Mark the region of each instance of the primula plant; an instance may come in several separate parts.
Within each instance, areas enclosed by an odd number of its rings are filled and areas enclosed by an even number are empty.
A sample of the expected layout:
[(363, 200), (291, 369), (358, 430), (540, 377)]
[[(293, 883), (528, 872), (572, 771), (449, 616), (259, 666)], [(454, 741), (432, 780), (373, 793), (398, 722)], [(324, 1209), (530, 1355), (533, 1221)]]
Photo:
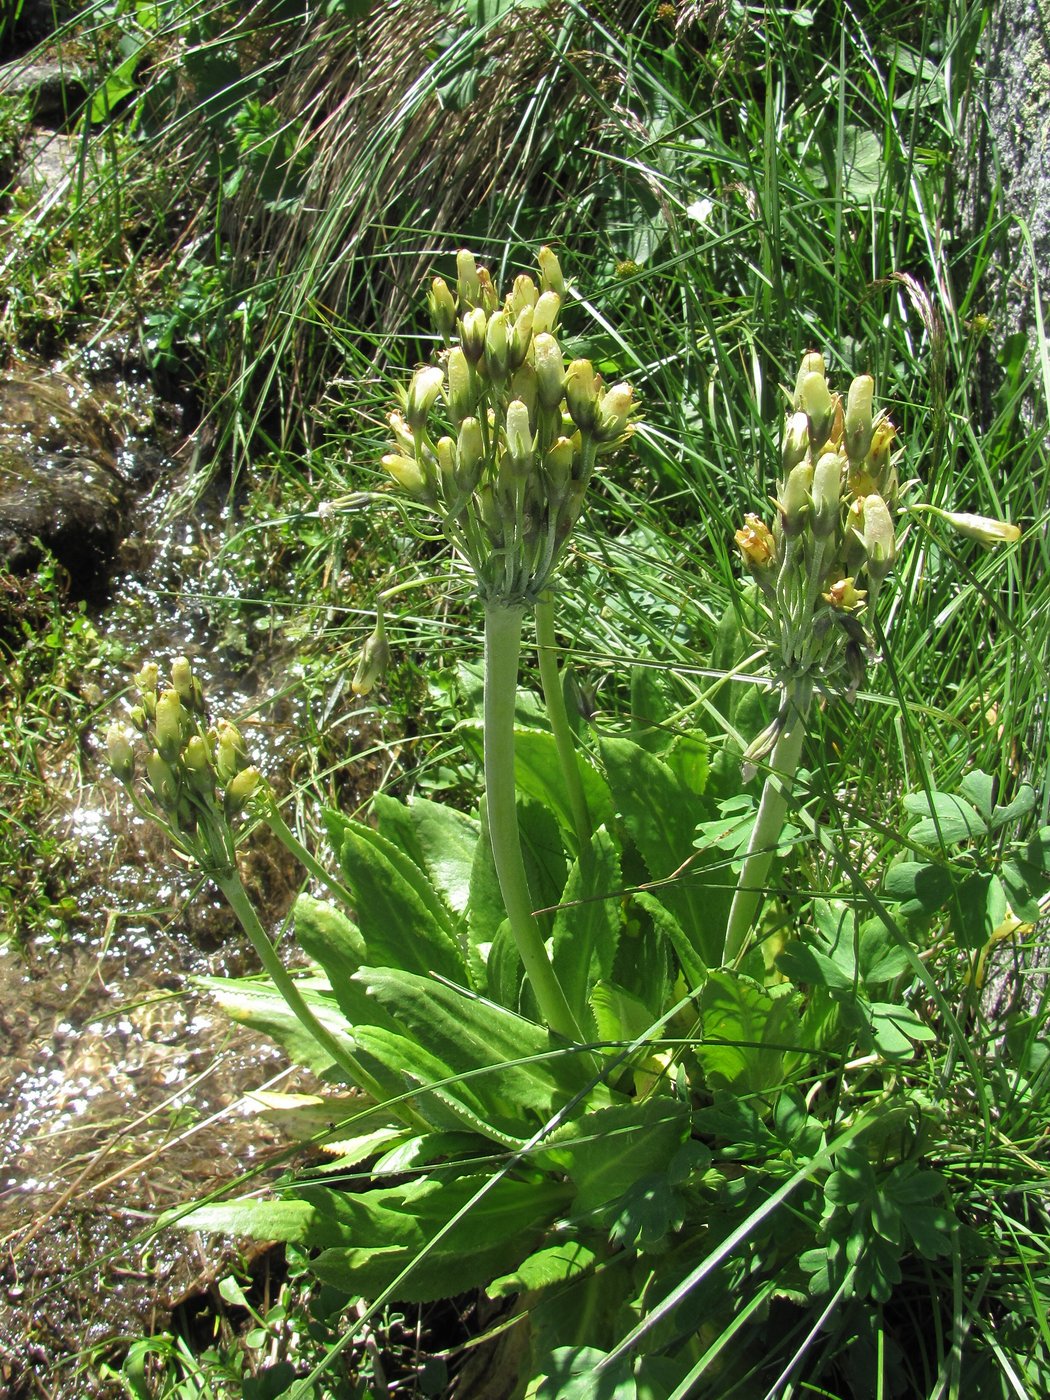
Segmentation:
[[(782, 1395), (822, 1336), (820, 1366), (849, 1349), (859, 1376), (880, 1342), (872, 1320), (909, 1275), (936, 1293), (981, 1253), (959, 1225), (947, 1162), (934, 1154), (935, 1076), (905, 1073), (960, 1027), (923, 963), (937, 906), (922, 905), (924, 923), (863, 885), (847, 898), (796, 893), (772, 905), (793, 936), (759, 940), (762, 898), (792, 801), (799, 826), (816, 826), (794, 788), (813, 694), (854, 696), (874, 651), (869, 620), (897, 553), (894, 427), (874, 409), (871, 378), (855, 378), (844, 404), (829, 388), (820, 355), (805, 356), (786, 421), (781, 483), (771, 523), (750, 515), (736, 538), (755, 592), (742, 614), (771, 661), (778, 713), (744, 757), (767, 778), (732, 886), (709, 787), (708, 746), (650, 694), (644, 724), (583, 734), (568, 721), (555, 657), (551, 591), (598, 463), (630, 438), (635, 407), (627, 384), (604, 385), (588, 361), (566, 363), (557, 336), (567, 286), (553, 252), (541, 250), (538, 282), (522, 274), (501, 303), (487, 272), (461, 252), (455, 289), (436, 278), (428, 298), (441, 348), (410, 380), (383, 463), (396, 494), (430, 516), (473, 573), (484, 614), (483, 797), (475, 811), (377, 794), (369, 822), (326, 811), (333, 868), (300, 846), (231, 724), (211, 720), (189, 664), (179, 658), (167, 688), (147, 666), (131, 723), (110, 732), (115, 771), (232, 903), (259, 951), (268, 979), (206, 982), (230, 1015), (272, 1035), (325, 1083), (318, 1095), (258, 1096), (258, 1105), (324, 1161), (287, 1173), (271, 1197), (198, 1205), (179, 1224), (287, 1242), (306, 1252), (334, 1313), (356, 1306), (338, 1352), (384, 1307), (484, 1290), (518, 1337), (519, 1391), (541, 1397)], [(314, 888), (295, 904), (295, 934), (310, 967), (294, 978), (283, 967), (237, 876), (237, 847), (261, 821), (301, 859)], [(534, 613), (543, 699), (517, 708), (522, 629)], [(381, 613), (353, 683), (360, 694), (377, 684), (389, 650)], [(1024, 914), (1030, 917), (1047, 883), (1041, 843), (1027, 853)], [(1039, 1070), (1026, 1045), (1017, 1082)], [(313, 1395), (314, 1373), (284, 1393)], [(911, 890), (903, 872), (887, 889)]]

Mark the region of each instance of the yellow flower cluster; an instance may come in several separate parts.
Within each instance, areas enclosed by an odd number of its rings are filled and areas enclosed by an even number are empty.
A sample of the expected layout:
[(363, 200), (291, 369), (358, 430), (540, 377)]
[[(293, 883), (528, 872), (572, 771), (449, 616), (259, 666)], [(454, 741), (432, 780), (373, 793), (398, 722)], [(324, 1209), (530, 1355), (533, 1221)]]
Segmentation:
[(874, 381), (868, 375), (853, 378), (845, 401), (828, 387), (823, 356), (811, 351), (802, 358), (782, 436), (782, 473), (772, 526), (750, 513), (735, 537), (742, 559), (766, 599), (775, 643), (785, 674), (830, 679), (845, 668), (852, 688), (859, 683), (872, 642), (857, 615), (870, 607), (896, 560), (895, 512), (898, 484), (893, 446), (896, 430), (884, 412), (873, 414)]
[(436, 331), (445, 345), (438, 364), (416, 369), (399, 410), (389, 416), (394, 441), (381, 463), (398, 487), (435, 511), (447, 536), (473, 567), (482, 599), (518, 606), (533, 604), (546, 587), (580, 512), (597, 457), (627, 440), (635, 417), (632, 389), (623, 382), (606, 387), (588, 359), (566, 362), (556, 336), (566, 285), (557, 256), (546, 246), (538, 254), (538, 281), (523, 273), (500, 302), (490, 275), (466, 249), (458, 253), (455, 289), (439, 277), (433, 279), (427, 301)]

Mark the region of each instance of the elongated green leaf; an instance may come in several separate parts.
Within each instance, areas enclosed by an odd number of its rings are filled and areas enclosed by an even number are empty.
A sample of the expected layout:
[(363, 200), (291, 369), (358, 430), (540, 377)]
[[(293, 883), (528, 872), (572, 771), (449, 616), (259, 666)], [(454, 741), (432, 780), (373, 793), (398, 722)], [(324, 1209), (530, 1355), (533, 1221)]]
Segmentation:
[[(269, 983), (246, 980), (203, 977), (195, 980), (195, 984), (208, 991), (231, 1019), (270, 1036), (286, 1050), (291, 1059), (323, 1077), (342, 1077), (328, 1054), (309, 1033), (275, 988)], [(353, 1054), (355, 1047), (353, 1031), (342, 1011), (331, 998), (301, 983), (300, 987), (305, 1001), (322, 1025)]]
[(467, 909), (472, 864), (480, 832), (479, 821), (447, 805), (416, 797), (402, 803), (381, 793), (372, 798), (380, 833), (398, 846), (426, 871), (432, 883), (450, 909), (461, 917)]
[(343, 831), (341, 851), (343, 870), (355, 896), (358, 922), (367, 947), (369, 963), (402, 967), (423, 974), (433, 971), (458, 982), (464, 979), (466, 971), (464, 958), (450, 931), (448, 911), (439, 917), (440, 900), (428, 886), (429, 898), (420, 893), (420, 885), (426, 885), (425, 876), (397, 848), (361, 824), (347, 822)]
[(783, 1055), (798, 1046), (798, 995), (791, 991), (775, 996), (743, 975), (721, 970), (710, 973), (700, 997), (700, 1008), (703, 1018), (703, 1039), (695, 1052), (712, 1087), (730, 1089), (739, 1094), (761, 1094), (780, 1087), (783, 1081)]
[[(593, 1068), (588, 1057), (561, 1046), (545, 1028), (504, 1008), (437, 981), (392, 969), (361, 969), (357, 979), (411, 1039), (446, 1067), (447, 1074), (468, 1076), (461, 1087), (497, 1121), (515, 1123), (518, 1131), (545, 1123), (554, 1111), (591, 1084)], [(594, 1094), (607, 1100), (608, 1091), (600, 1088)]]
[(511, 1273), (493, 1280), (485, 1290), (490, 1298), (509, 1296), (521, 1292), (532, 1292), (575, 1278), (592, 1268), (596, 1259), (595, 1251), (578, 1241), (567, 1240), (538, 1251), (527, 1258)]
[(476, 1085), (483, 1076), (467, 1077), (415, 1042), (411, 1036), (371, 1026), (358, 1027), (356, 1038), (359, 1048), (369, 1056), (368, 1064), (379, 1064), (387, 1080), (395, 1079), (398, 1093), (412, 1091), (411, 1106), (429, 1125), (441, 1131), (469, 1131), (508, 1147), (519, 1147), (528, 1135), (522, 1118), (494, 1105), (494, 1096), (477, 1092)]
[(552, 1137), (552, 1148), (542, 1156), (567, 1173), (577, 1187), (572, 1213), (577, 1217), (594, 1214), (606, 1206), (618, 1202), (640, 1178), (663, 1173), (689, 1133), (690, 1107), (679, 1100), (654, 1096), (642, 1101), (596, 1111), (574, 1119)]
[[(411, 1269), (405, 1280), (397, 1285), (398, 1299), (411, 1302), (429, 1301), (484, 1284), (513, 1267), (530, 1254), (565, 1205), (572, 1189), (556, 1181), (520, 1182), (504, 1177), (492, 1184), (486, 1176), (471, 1176), (447, 1180), (428, 1178), (394, 1189), (346, 1196), (339, 1216), (347, 1243), (328, 1248), (312, 1261), (311, 1268), (321, 1279), (349, 1293), (373, 1298), (393, 1283), (405, 1269)], [(465, 1213), (442, 1238), (438, 1236), (462, 1209)], [(474, 1200), (485, 1185), (490, 1187), (479, 1199)], [(424, 1247), (437, 1241), (425, 1255)]]
[(495, 983), (490, 980), (489, 961), (498, 932), (507, 916), (496, 870), (486, 821), (482, 819), (469, 877), (469, 898), (467, 910), (468, 955), (472, 985), (513, 1009), (517, 1009), (517, 999), (506, 1001)]
[(490, 948), (486, 970), (488, 993), (491, 999), (512, 1012), (522, 1012), (524, 968), (512, 931), (509, 920), (504, 920), (500, 926)]
[(697, 825), (712, 815), (707, 805), (660, 760), (629, 740), (615, 738), (602, 740), (601, 752), (617, 808), (654, 881), (667, 881), (651, 892), (674, 914), (690, 943), (707, 966), (720, 962), (730, 895), (722, 872), (704, 869), (718, 862), (694, 851), (694, 836)]
[(581, 1027), (593, 1023), (588, 998), (595, 982), (611, 975), (622, 924), (620, 887), (622, 882), (618, 848), (606, 828), (600, 828), (591, 838), (589, 858), (573, 863), (554, 922), (553, 937), (553, 958), (554, 968), (573, 1013)]
[(673, 950), (678, 960), (685, 982), (690, 990), (698, 988), (706, 978), (707, 968), (699, 952), (673, 913), (650, 892), (641, 891), (632, 895), (632, 900), (643, 909), (652, 921), (655, 930)]
[(365, 943), (359, 930), (340, 910), (330, 903), (302, 894), (297, 899), (294, 908), (296, 938), (305, 953), (323, 968), (336, 996), (366, 957)]
[(346, 841), (350, 836), (373, 847), (396, 869), (404, 881), (411, 887), (439, 925), (455, 940), (457, 929), (456, 921), (423, 867), (416, 862), (411, 855), (370, 825), (345, 817), (341, 812), (328, 810), (325, 815), (326, 826), (348, 879), (352, 882), (352, 875), (346, 864)]

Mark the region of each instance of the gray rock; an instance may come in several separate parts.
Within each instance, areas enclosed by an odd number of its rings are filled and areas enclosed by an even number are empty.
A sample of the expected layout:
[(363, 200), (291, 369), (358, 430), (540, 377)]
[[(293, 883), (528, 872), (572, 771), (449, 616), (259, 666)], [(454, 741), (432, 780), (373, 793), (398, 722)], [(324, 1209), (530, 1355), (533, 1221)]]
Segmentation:
[(51, 372), (11, 374), (0, 381), (0, 568), (22, 573), (36, 565), (44, 548), (50, 551), (69, 574), (76, 592), (87, 592), (103, 576), (125, 529), (128, 488), (116, 464), (121, 435), (95, 396), (67, 376)]

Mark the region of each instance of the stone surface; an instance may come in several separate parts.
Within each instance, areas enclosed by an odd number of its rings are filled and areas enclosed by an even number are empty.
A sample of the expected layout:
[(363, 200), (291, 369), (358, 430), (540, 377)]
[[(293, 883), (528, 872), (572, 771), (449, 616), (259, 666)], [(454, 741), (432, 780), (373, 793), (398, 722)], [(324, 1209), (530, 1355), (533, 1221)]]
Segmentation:
[(121, 434), (95, 398), (72, 379), (50, 371), (14, 373), (0, 379), (0, 566), (18, 572), (33, 568), (44, 546), (56, 556), (78, 591), (87, 591), (106, 568), (125, 528), (126, 486), (116, 464)]
[[(978, 148), (975, 168), (968, 172), (969, 181), (978, 187), (975, 202), (980, 217), (994, 197), (996, 178), (1001, 178), (1001, 210), (1013, 219), (1010, 262), (1001, 268), (998, 291), (1004, 310), (997, 337), (1019, 331), (1031, 332), (1034, 326), (1034, 298), (1037, 282), (1044, 302), (1050, 290), (1050, 4), (1045, 0), (1001, 0), (994, 6), (984, 40), (987, 77), (983, 99), (986, 104), (991, 141)], [(1031, 252), (1016, 221), (1023, 221), (1031, 235)]]

